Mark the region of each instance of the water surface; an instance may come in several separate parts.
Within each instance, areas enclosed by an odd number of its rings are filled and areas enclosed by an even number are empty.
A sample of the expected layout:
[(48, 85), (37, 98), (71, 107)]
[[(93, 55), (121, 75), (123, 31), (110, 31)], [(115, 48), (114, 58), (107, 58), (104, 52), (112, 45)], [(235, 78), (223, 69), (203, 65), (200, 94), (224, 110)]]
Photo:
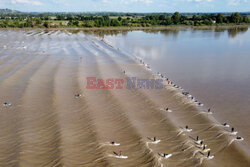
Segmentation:
[(230, 29), (200, 30), (188, 29), (144, 32), (142, 31), (125, 32), (118, 34), (110, 32), (104, 37), (111, 44), (135, 56), (143, 58), (145, 62), (150, 64), (153, 70), (160, 72), (166, 75), (173, 81), (184, 88), (201, 101), (215, 113), (215, 117), (220, 121), (229, 123), (239, 131), (239, 135), (244, 136), (248, 145), (250, 142), (250, 80), (250, 30), (247, 28), (239, 28), (237, 29)]
[[(231, 35), (227, 36), (227, 31), (218, 32), (210, 31), (195, 31), (191, 30), (151, 32), (121, 32), (109, 31), (104, 41), (99, 38), (91, 32), (80, 32), (32, 30), (24, 31), (5, 30), (0, 32), (0, 166), (9, 167), (35, 167), (54, 166), (77, 167), (152, 167), (179, 166), (177, 167), (206, 166), (249, 167), (250, 159), (246, 147), (249, 140), (240, 141), (236, 139), (236, 135), (231, 133), (229, 128), (221, 125), (225, 120), (235, 127), (241, 136), (248, 140), (248, 126), (249, 88), (247, 84), (249, 80), (247, 40), (243, 38), (243, 42), (238, 42), (237, 39), (249, 33), (244, 30), (235, 35), (235, 31), (229, 31)], [(152, 65), (154, 71), (159, 71), (165, 74), (176, 83), (188, 90), (207, 106), (202, 107), (182, 94), (182, 90), (164, 81), (164, 89), (87, 89), (86, 77), (127, 79), (125, 77), (152, 78), (160, 78), (136, 60), (134, 56), (139, 56)], [(207, 145), (206, 149), (194, 141), (197, 135)], [(173, 154), (169, 159), (161, 157), (158, 153)], [(216, 115), (206, 113), (209, 106)], [(161, 141), (156, 143), (148, 139), (154, 137)], [(128, 159), (123, 159), (118, 155), (120, 151)], [(214, 158), (207, 157), (209, 149)], [(187, 124), (193, 131), (184, 130)], [(94, 32), (101, 35), (108, 32)], [(120, 143), (114, 146), (111, 142)], [(165, 108), (170, 108), (172, 112)], [(109, 36), (113, 34), (118, 36)]]

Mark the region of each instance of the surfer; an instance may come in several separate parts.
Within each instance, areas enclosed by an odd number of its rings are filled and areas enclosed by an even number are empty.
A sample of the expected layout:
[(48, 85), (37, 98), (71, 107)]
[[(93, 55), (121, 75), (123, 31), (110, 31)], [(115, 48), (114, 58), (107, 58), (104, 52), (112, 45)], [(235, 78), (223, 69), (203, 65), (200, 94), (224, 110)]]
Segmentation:
[(206, 145), (203, 145), (202, 151), (203, 150), (207, 149), (206, 148)]
[(190, 93), (186, 91), (183, 91), (182, 94), (186, 96)]
[(123, 156), (121, 150), (119, 154), (117, 152), (113, 151), (114, 155), (116, 155), (116, 158), (127, 159), (129, 157), (127, 156)]
[(162, 140), (156, 139), (156, 137), (150, 138), (151, 137), (147, 137), (148, 139), (148, 140), (152, 141), (153, 144), (157, 144)]
[(160, 153), (157, 154), (165, 159), (167, 159), (171, 157), (172, 155), (173, 154)]
[(185, 131), (190, 132), (193, 130), (191, 129), (189, 129), (188, 125), (186, 125), (185, 130)]
[(199, 102), (196, 104), (199, 106), (203, 106), (203, 104)]
[(165, 110), (168, 112), (172, 112), (172, 110), (171, 110), (167, 107)]
[(201, 141), (199, 145), (200, 145), (200, 148), (206, 147), (208, 145), (203, 144), (203, 141)]
[(235, 135), (239, 132), (235, 131), (235, 129), (233, 126), (231, 129), (231, 134), (233, 135)]
[(242, 137), (238, 136), (237, 135), (236, 140), (243, 141), (245, 139)]
[(209, 147), (207, 150), (207, 145), (203, 144), (203, 140), (200, 144), (201, 145), (196, 146), (202, 150), (202, 152), (206, 152), (210, 151)]
[(198, 136), (197, 136), (195, 143), (198, 144), (202, 144), (204, 142), (198, 138), (200, 137)]
[(7, 103), (6, 102), (2, 104), (6, 107), (9, 107), (13, 104)]
[(230, 125), (226, 123), (221, 124), (225, 127), (230, 127)]
[(81, 97), (83, 95), (79, 94), (76, 94), (75, 97), (77, 99)]
[(207, 111), (209, 113), (207, 114), (212, 114), (211, 109), (210, 107)]
[(215, 156), (211, 156), (211, 152), (209, 151), (208, 150), (207, 158), (209, 159), (213, 159), (214, 157)]
[(119, 154), (114, 151), (113, 152), (114, 154), (118, 156), (121, 156), (122, 154), (121, 150), (119, 153)]
[(117, 143), (113, 141), (109, 143), (111, 144), (109, 145), (118, 146), (121, 144), (119, 143)]

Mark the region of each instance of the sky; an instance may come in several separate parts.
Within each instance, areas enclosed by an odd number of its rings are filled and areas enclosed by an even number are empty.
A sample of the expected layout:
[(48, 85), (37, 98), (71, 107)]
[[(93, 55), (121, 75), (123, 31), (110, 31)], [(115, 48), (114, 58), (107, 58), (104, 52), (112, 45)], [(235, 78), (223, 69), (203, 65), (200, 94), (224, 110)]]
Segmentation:
[(27, 12), (100, 12), (104, 11), (113, 12), (141, 12), (145, 13), (154, 12), (176, 12), (174, 11), (183, 12), (245, 12), (250, 12), (250, 0), (0, 0), (0, 9), (5, 8)]

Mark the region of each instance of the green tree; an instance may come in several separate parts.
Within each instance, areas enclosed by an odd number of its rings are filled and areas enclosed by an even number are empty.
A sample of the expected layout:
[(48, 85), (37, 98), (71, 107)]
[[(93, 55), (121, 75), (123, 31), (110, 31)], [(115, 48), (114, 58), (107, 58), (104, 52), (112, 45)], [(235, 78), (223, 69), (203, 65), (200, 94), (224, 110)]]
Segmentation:
[(232, 13), (231, 17), (231, 21), (236, 24), (239, 23), (240, 23), (241, 19), (241, 17), (239, 13), (237, 11), (236, 13)]
[(111, 22), (111, 26), (121, 26), (120, 22), (116, 19), (112, 19)]
[(31, 19), (27, 19), (25, 23), (24, 22), (25, 27), (33, 27), (34, 24), (33, 23)]
[(166, 19), (166, 15), (160, 15), (159, 18), (159, 20), (165, 20)]
[(179, 12), (175, 12), (173, 16), (172, 15), (172, 20), (174, 24), (179, 24), (180, 22), (180, 17)]
[(243, 18), (243, 22), (248, 23), (249, 23), (249, 19), (248, 16), (244, 16)]
[(71, 21), (69, 20), (74, 20), (73, 16), (69, 14), (65, 17), (67, 17), (67, 20)]
[(17, 20), (13, 22), (14, 27), (19, 27), (19, 21)]
[(187, 20), (188, 20), (187, 16), (182, 15), (180, 18), (180, 22), (182, 23)]
[(109, 16), (103, 16), (103, 22), (104, 20), (103, 25), (106, 26), (110, 26), (110, 21)]
[(47, 21), (46, 20), (43, 24), (45, 28), (49, 28), (50, 26), (49, 27), (49, 22)]
[(195, 15), (193, 15), (192, 20), (195, 21), (199, 21), (201, 18), (199, 16)]
[(64, 20), (66, 18), (62, 15), (57, 15), (56, 18), (58, 20)]
[(24, 23), (19, 23), (18, 27), (21, 28), (25, 27), (24, 26)]
[(88, 20), (84, 22), (83, 26), (86, 27), (94, 27), (95, 26), (95, 22), (92, 20)]
[(36, 25), (40, 25), (42, 22), (40, 18), (37, 18), (35, 23)]
[(128, 20), (127, 19), (123, 19), (121, 23), (123, 26), (128, 26)]
[(77, 20), (75, 21), (73, 21), (73, 25), (78, 27), (79, 25), (79, 21)]
[(204, 22), (205, 25), (212, 25), (213, 23), (211, 19), (205, 19)]
[(170, 17), (166, 17), (165, 24), (166, 25), (171, 25), (173, 23), (171, 18)]
[(216, 22), (219, 23), (223, 23), (224, 17), (222, 13), (218, 13), (216, 17)]

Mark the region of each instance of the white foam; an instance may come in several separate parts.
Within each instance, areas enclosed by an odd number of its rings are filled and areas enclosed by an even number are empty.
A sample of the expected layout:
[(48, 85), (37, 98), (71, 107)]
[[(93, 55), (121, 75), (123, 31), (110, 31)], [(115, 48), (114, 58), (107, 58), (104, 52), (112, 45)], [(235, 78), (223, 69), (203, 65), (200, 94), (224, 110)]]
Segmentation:
[(231, 135), (237, 135), (238, 132), (236, 131), (232, 132), (231, 131)]
[(155, 141), (151, 142), (154, 144), (158, 144), (161, 140), (157, 140)]
[(187, 132), (191, 132), (193, 130), (191, 129), (183, 129)]
[(211, 156), (207, 157), (208, 160), (210, 160), (214, 158), (214, 156)]
[(168, 109), (167, 111), (170, 113), (172, 113), (172, 110)]
[(116, 158), (123, 159), (127, 159), (129, 157), (127, 156), (119, 155), (121, 156), (115, 156)]
[(210, 111), (211, 112), (208, 112), (206, 113), (210, 115), (214, 114)]
[(8, 107), (12, 106), (13, 105), (9, 103), (7, 104), (3, 104), (3, 106)]

